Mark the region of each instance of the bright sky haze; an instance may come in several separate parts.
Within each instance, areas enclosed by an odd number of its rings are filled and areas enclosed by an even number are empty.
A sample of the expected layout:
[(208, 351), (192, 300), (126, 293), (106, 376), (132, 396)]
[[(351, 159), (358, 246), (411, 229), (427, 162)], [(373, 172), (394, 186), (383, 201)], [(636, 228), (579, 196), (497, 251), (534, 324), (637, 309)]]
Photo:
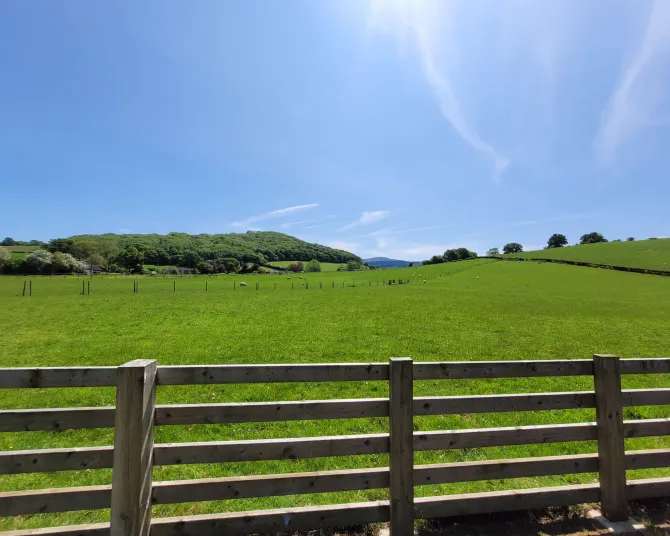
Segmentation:
[(22, 240), (54, 238), (87, 233), (217, 233), (274, 230), (355, 252), (363, 257), (384, 256), (418, 261), (460, 245), (481, 253), (514, 240), (533, 250), (544, 246), (551, 233), (565, 233), (573, 244), (586, 232), (597, 231), (609, 238), (670, 236), (670, 0), (399, 0), (287, 1), (111, 2), (15, 0), (0, 2), (0, 235)]

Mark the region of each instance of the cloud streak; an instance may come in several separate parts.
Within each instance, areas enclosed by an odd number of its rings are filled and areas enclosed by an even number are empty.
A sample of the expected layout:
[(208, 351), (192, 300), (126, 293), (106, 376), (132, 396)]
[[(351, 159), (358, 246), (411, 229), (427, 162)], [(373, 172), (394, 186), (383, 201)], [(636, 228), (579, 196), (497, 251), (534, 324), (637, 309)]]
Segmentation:
[(386, 218), (391, 211), (385, 210), (379, 210), (377, 211), (367, 211), (362, 213), (358, 219), (353, 221), (338, 229), (338, 231), (343, 231), (351, 229), (359, 226), (372, 224), (380, 221)]
[(655, 0), (640, 44), (630, 62), (623, 71), (601, 118), (600, 129), (594, 141), (594, 149), (599, 160), (605, 164), (614, 164), (620, 146), (640, 129), (661, 124), (668, 124), (668, 118), (659, 120), (656, 114), (659, 106), (665, 98), (663, 84), (659, 77), (670, 59), (670, 2), (663, 0)]
[(229, 223), (232, 227), (241, 228), (245, 228), (252, 224), (259, 222), (283, 217), (297, 212), (315, 208), (319, 206), (318, 202), (312, 204), (298, 205), (275, 210), (262, 214), (250, 217), (244, 220), (237, 221)]
[(371, 5), (369, 19), (371, 28), (385, 30), (399, 38), (409, 33), (414, 37), (419, 52), (423, 74), (436, 99), (442, 114), (450, 123), (454, 129), (473, 149), (486, 155), (492, 159), (494, 164), (494, 177), (497, 181), (510, 163), (509, 159), (480, 137), (475, 127), (468, 121), (447, 75), (438, 68), (436, 59), (439, 42), (438, 37), (445, 32), (444, 23), (453, 17), (453, 13), (444, 13), (443, 9), (451, 4), (437, 0), (374, 0)]

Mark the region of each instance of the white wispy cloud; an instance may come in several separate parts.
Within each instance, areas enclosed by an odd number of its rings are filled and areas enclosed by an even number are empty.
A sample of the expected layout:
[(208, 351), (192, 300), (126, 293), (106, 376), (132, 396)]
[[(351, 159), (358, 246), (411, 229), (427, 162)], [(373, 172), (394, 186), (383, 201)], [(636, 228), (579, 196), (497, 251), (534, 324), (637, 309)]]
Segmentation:
[(440, 37), (448, 31), (448, 26), (454, 17), (453, 10), (454, 3), (440, 0), (373, 0), (369, 16), (371, 28), (389, 32), (399, 38), (409, 34), (414, 37), (420, 56), (423, 73), (436, 98), (442, 115), (447, 119), (458, 134), (474, 149), (490, 157), (494, 164), (494, 177), (497, 181), (510, 163), (509, 159), (480, 137), (476, 129), (466, 117), (448, 76), (444, 71), (439, 69), (436, 59), (441, 42)]
[(360, 217), (356, 220), (350, 222), (344, 226), (337, 230), (341, 231), (348, 230), (362, 225), (366, 225), (378, 222), (384, 219), (389, 215), (390, 211), (386, 210), (378, 210), (376, 211), (367, 211), (362, 213)]
[(318, 224), (316, 225), (306, 226), (305, 229), (312, 229), (324, 227), (328, 224)]
[(359, 247), (359, 243), (354, 243), (343, 241), (326, 241), (325, 245), (332, 248), (348, 251), (352, 253), (356, 253)]
[(371, 232), (367, 236), (373, 237), (386, 236), (390, 236), (415, 232), (419, 232), (427, 230), (438, 229), (446, 227), (446, 225), (433, 225), (429, 226), (425, 226), (406, 229), (388, 228), (375, 231)]
[(666, 117), (659, 120), (658, 113), (660, 107), (667, 98), (667, 77), (663, 80), (663, 73), (667, 74), (667, 67), (670, 60), (670, 3), (666, 0), (654, 0), (643, 36), (629, 64), (623, 69), (616, 87), (602, 115), (600, 128), (594, 142), (595, 154), (602, 163), (611, 164), (615, 162), (618, 148), (642, 128), (670, 123), (670, 118)]
[(298, 205), (275, 210), (262, 214), (250, 217), (246, 219), (230, 223), (231, 226), (239, 228), (244, 228), (249, 226), (254, 223), (282, 217), (301, 211), (315, 208), (319, 206), (318, 202), (312, 204)]
[[(317, 223), (326, 220), (330, 220), (336, 217), (333, 215), (327, 215), (321, 218), (297, 221), (281, 223), (281, 228), (288, 229), (294, 226), (303, 225), (309, 223)], [(311, 226), (304, 228), (310, 228), (319, 227), (326, 224)]]

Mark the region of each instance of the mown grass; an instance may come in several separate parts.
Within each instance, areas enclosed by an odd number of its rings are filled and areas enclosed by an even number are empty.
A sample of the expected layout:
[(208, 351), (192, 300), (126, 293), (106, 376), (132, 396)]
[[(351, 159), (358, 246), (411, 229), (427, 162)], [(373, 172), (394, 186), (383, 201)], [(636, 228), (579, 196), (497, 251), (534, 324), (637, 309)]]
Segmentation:
[[(322, 272), (336, 272), (339, 267), (347, 263), (337, 263), (321, 262), (320, 264)], [(298, 262), (299, 261), (274, 261), (269, 264), (283, 267), (287, 267)], [(304, 260), (302, 264), (307, 264)]]
[(626, 242), (614, 242), (580, 245), (544, 250), (524, 252), (520, 254), (506, 255), (505, 258), (513, 257), (558, 259), (618, 266), (663, 270), (670, 271), (670, 239), (663, 239), (645, 240)]
[(39, 246), (3, 246), (9, 250), (12, 259), (22, 259), (26, 257), (29, 253), (36, 250), (40, 248)]
[[(141, 278), (139, 294), (133, 294), (129, 278), (94, 277), (91, 296), (80, 296), (81, 281), (74, 277), (34, 278), (34, 296), (20, 297), (23, 278), (0, 277), (1, 366), (116, 365), (138, 358), (154, 358), (164, 364), (381, 362), (392, 356), (412, 356), (416, 361), (586, 358), (597, 352), (633, 357), (669, 356), (670, 282), (668, 278), (549, 264), (488, 262), (479, 260), (409, 269), (308, 275), (307, 282), (267, 275), (182, 278)], [(157, 403), (200, 403), (376, 397), (388, 396), (385, 382), (159, 387)], [(373, 433), (387, 431), (387, 419), (357, 419), (351, 420), (161, 427), (156, 432), (156, 442), (175, 442)], [(156, 467), (155, 480), (386, 466), (386, 455), (305, 460)], [(415, 396), (585, 390), (593, 389), (590, 378), (525, 379), (415, 382)], [(416, 430), (505, 426), (592, 421), (595, 414), (590, 410), (420, 417), (415, 419)], [(386, 489), (356, 492), (156, 506), (157, 516), (379, 499), (387, 496)], [(114, 389), (53, 389), (0, 391), (0, 404), (5, 408), (113, 405)], [(416, 453), (416, 463), (423, 463), (595, 452), (595, 445), (588, 442)], [(10, 433), (0, 434), (0, 450), (113, 444), (113, 430)], [(110, 483), (109, 470), (86, 471), (0, 477), (0, 489), (10, 490)], [(594, 474), (418, 487), (420, 495), (590, 482)], [(39, 515), (0, 520), (2, 530), (106, 520), (108, 511)], [(624, 377), (626, 388), (670, 387), (669, 377), (659, 375)], [(666, 417), (669, 407), (626, 409), (626, 418)], [(670, 445), (666, 437), (628, 440), (628, 448), (653, 448)], [(381, 278), (417, 280), (407, 285), (377, 286)], [(631, 477), (668, 475), (668, 471), (636, 471)]]

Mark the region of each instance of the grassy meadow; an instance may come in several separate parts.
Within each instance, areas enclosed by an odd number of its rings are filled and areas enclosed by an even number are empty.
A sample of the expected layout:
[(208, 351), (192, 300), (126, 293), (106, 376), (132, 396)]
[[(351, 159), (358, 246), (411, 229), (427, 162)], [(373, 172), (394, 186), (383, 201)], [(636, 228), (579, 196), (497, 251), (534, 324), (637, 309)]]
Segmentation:
[(10, 253), (12, 258), (16, 258), (21, 259), (26, 257), (30, 253), (40, 248), (39, 246), (3, 246), (8, 249)]
[[(347, 263), (337, 263), (321, 262), (321, 272), (336, 272), (339, 267)], [(286, 267), (297, 262), (298, 261), (274, 261), (270, 263), (277, 266)]]
[(620, 242), (613, 242), (579, 245), (535, 251), (524, 252), (520, 254), (506, 255), (505, 257), (539, 258), (556, 259), (638, 268), (664, 270), (670, 271), (670, 238)]
[[(410, 356), (416, 361), (588, 358), (594, 353), (611, 353), (626, 357), (661, 357), (670, 355), (670, 278), (551, 264), (502, 262), (479, 260), (412, 268), (364, 272), (307, 274), (306, 280), (285, 276), (257, 275), (177, 278), (139, 278), (139, 293), (133, 295), (130, 277), (94, 276), (90, 295), (81, 295), (83, 277), (33, 277), (33, 297), (21, 296), (24, 277), (0, 277), (0, 366), (116, 365), (138, 358), (156, 358), (162, 365), (278, 363), (383, 362), (392, 356)], [(322, 383), (158, 387), (157, 403), (200, 403), (382, 397), (388, 394), (386, 382)], [(375, 433), (388, 431), (387, 419), (343, 420), (158, 427), (155, 438), (158, 443)], [(160, 480), (386, 466), (386, 455), (340, 458), (156, 467), (153, 479)], [(416, 381), (415, 396), (592, 390), (592, 379), (576, 378)], [(593, 421), (593, 410), (574, 410), (421, 417), (414, 419), (417, 431)], [(154, 516), (175, 515), (379, 499), (387, 498), (386, 490), (154, 506)], [(0, 391), (0, 406), (10, 408), (114, 405), (113, 388)], [(584, 442), (416, 453), (416, 463), (426, 463), (595, 452), (596, 443)], [(112, 445), (112, 429), (0, 434), (0, 450)], [(109, 469), (71, 472), (0, 476), (1, 491), (111, 483)], [(596, 475), (584, 474), (417, 487), (417, 495), (426, 495), (592, 482)], [(108, 520), (109, 511), (38, 515), (0, 519), (0, 530)], [(625, 388), (670, 387), (670, 378), (664, 375), (623, 377)], [(667, 417), (669, 407), (627, 408), (625, 418)], [(629, 449), (669, 447), (668, 438), (639, 438), (626, 441)], [(631, 473), (632, 478), (669, 475), (667, 470), (650, 470)], [(412, 284), (383, 286), (382, 279), (409, 279)]]

